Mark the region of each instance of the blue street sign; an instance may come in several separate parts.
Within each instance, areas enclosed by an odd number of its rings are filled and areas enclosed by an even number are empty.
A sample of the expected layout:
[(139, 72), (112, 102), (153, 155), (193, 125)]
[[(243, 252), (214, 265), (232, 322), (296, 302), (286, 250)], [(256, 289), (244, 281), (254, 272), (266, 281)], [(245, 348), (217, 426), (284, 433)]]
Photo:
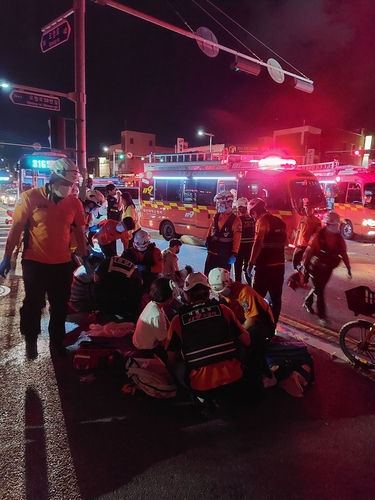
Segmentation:
[(11, 101), (15, 104), (25, 106), (50, 110), (56, 111), (60, 111), (60, 100), (59, 98), (48, 95), (37, 94), (29, 92), (23, 91), (12, 91), (10, 95)]
[(65, 20), (55, 26), (51, 29), (43, 33), (42, 36), (40, 46), (43, 53), (44, 53), (61, 44), (67, 41), (69, 38), (71, 30), (70, 26), (67, 20)]

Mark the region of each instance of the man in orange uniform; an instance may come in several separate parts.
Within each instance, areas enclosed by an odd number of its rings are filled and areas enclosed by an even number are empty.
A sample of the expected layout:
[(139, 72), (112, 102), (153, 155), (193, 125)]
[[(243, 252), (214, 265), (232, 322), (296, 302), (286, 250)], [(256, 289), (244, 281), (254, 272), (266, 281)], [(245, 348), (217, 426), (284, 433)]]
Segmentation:
[(20, 312), (20, 331), (25, 337), (27, 358), (32, 359), (37, 358), (37, 338), (40, 333), (40, 326), (42, 311), (46, 304), (44, 296), (48, 296), (50, 314), (49, 331), (51, 351), (61, 355), (66, 354), (63, 342), (65, 335), (65, 326), (72, 279), (72, 272), (70, 247), (71, 229), (77, 243), (77, 254), (83, 257), (87, 256), (86, 240), (84, 233), (85, 217), (81, 201), (70, 194), (74, 183), (78, 181), (78, 168), (70, 159), (61, 158), (53, 164), (49, 183), (44, 187), (29, 189), (22, 194), (15, 207), (12, 225), (6, 242), (4, 259), (0, 265), (0, 275), (5, 277), (10, 268), (10, 258), (24, 231), (22, 264), (25, 295)]
[(207, 234), (206, 243), (208, 253), (206, 259), (204, 272), (207, 276), (212, 268), (220, 267), (229, 270), (231, 265), (235, 263), (241, 241), (242, 225), (241, 220), (233, 213), (232, 206), (234, 199), (233, 194), (229, 191), (225, 191), (216, 195), (214, 199), (217, 205), (217, 213), (213, 218)]
[(100, 247), (106, 258), (117, 256), (117, 240), (120, 239), (124, 246), (124, 250), (128, 248), (129, 238), (128, 230), (134, 229), (134, 221), (131, 217), (127, 217), (120, 222), (112, 219), (108, 219), (100, 222), (98, 225), (90, 227), (90, 233), (98, 231), (95, 236), (100, 246)]
[(286, 223), (278, 217), (271, 214), (267, 211), (265, 202), (260, 198), (255, 198), (250, 201), (249, 206), (249, 213), (256, 219), (255, 235), (254, 242), (247, 271), (250, 277), (255, 265), (255, 271), (253, 285), (254, 290), (264, 297), (269, 293), (271, 300), (271, 306), (276, 326), (280, 314), (282, 302), (282, 290), (284, 278), (285, 266), (285, 260), (284, 249), (287, 243)]
[[(196, 396), (206, 399), (214, 398), (228, 391), (232, 392), (243, 376), (242, 364), (239, 358), (238, 342), (245, 346), (250, 346), (250, 335), (240, 324), (234, 314), (227, 306), (220, 304), (214, 300), (209, 300), (210, 292), (210, 286), (206, 276), (199, 272), (189, 274), (185, 281), (184, 289), (188, 304), (181, 307), (171, 323), (169, 329), (166, 344), (169, 365), (183, 385), (189, 387)], [(179, 360), (179, 352), (183, 353), (183, 361)]]
[(314, 215), (314, 206), (306, 199), (303, 206), (305, 214), (300, 220), (295, 241), (295, 248), (292, 259), (293, 267), (296, 271), (298, 267), (301, 263), (302, 257), (308, 245), (310, 239), (312, 235), (318, 232), (321, 227), (321, 222), (319, 218)]
[(142, 274), (144, 292), (149, 293), (150, 286), (163, 271), (163, 257), (160, 249), (155, 244), (150, 242), (150, 234), (146, 231), (140, 229), (133, 234), (133, 247), (132, 249), (135, 255), (135, 259), (134, 262)]

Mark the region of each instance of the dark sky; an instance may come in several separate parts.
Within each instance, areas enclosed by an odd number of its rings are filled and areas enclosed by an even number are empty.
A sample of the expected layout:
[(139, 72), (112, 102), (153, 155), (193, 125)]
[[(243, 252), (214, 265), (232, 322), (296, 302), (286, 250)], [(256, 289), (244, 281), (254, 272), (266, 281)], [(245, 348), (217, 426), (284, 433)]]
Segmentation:
[[(236, 73), (229, 68), (234, 56), (221, 51), (216, 58), (209, 58), (201, 52), (195, 41), (111, 8), (88, 2), (86, 14), (86, 70), (88, 155), (98, 153), (102, 145), (120, 142), (120, 131), (126, 129), (155, 133), (158, 145), (174, 146), (177, 137), (183, 137), (192, 145), (202, 144), (204, 140), (195, 137), (198, 126), (215, 135), (214, 142), (248, 143), (259, 136), (271, 134), (274, 129), (307, 124), (323, 128), (336, 127), (352, 130), (364, 128), (367, 133), (375, 133), (375, 100), (373, 95), (375, 71), (375, 45), (374, 41), (375, 1), (368, 0), (210, 0), (218, 7), (314, 82), (316, 90), (310, 95), (293, 89), (291, 85), (274, 83), (264, 67), (259, 77)], [(74, 0), (0, 0), (0, 79), (30, 86), (64, 92), (74, 91), (73, 32), (67, 42), (42, 55), (40, 47), (41, 28), (70, 8)], [(123, 4), (187, 30), (205, 26), (212, 30), (221, 44), (244, 53), (251, 54), (195, 4), (201, 5), (264, 61), (271, 57), (277, 59), (284, 69), (295, 72), (291, 67), (226, 18), (204, 0), (118, 0)], [(48, 119), (52, 112), (14, 105), (6, 94), (0, 91), (0, 141), (48, 145)], [(74, 118), (74, 104), (62, 98), (61, 115)], [(74, 20), (72, 15), (68, 20), (73, 29)]]

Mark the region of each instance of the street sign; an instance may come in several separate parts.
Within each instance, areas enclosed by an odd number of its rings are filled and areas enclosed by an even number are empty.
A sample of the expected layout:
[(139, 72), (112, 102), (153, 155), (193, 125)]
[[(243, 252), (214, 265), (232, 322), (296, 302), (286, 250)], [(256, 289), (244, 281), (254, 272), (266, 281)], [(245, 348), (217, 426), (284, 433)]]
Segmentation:
[(12, 91), (10, 95), (11, 101), (15, 104), (25, 106), (50, 110), (56, 111), (60, 111), (60, 99), (49, 95), (45, 95), (39, 94), (23, 91)]
[(61, 44), (67, 41), (69, 38), (71, 30), (70, 26), (67, 20), (63, 20), (62, 22), (56, 25), (52, 28), (42, 34), (40, 45), (42, 52), (44, 53)]

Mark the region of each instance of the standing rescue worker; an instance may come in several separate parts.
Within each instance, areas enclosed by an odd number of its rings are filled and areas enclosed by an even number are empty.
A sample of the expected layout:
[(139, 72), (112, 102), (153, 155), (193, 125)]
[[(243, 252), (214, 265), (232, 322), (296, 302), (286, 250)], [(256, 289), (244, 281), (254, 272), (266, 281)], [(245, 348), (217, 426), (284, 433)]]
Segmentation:
[(206, 243), (208, 253), (206, 259), (204, 272), (207, 276), (211, 269), (218, 267), (224, 268), (230, 270), (231, 265), (235, 263), (241, 241), (242, 226), (241, 221), (233, 212), (232, 207), (234, 199), (233, 194), (229, 191), (225, 191), (215, 195), (214, 200), (217, 205), (217, 212), (213, 218), (207, 234)]
[(122, 200), (121, 193), (116, 187), (113, 183), (106, 185), (107, 197), (107, 219), (118, 221), (121, 221), (122, 215)]
[(66, 353), (63, 343), (65, 335), (65, 323), (72, 280), (72, 272), (70, 246), (71, 229), (77, 243), (77, 255), (87, 257), (86, 239), (84, 233), (85, 219), (82, 202), (71, 194), (72, 186), (78, 179), (78, 168), (69, 158), (61, 158), (53, 164), (49, 183), (42, 187), (30, 189), (21, 194), (21, 198), (17, 201), (13, 215), (13, 222), (6, 242), (4, 259), (0, 265), (0, 273), (4, 278), (9, 271), (11, 255), (18, 243), (22, 232), (24, 232), (22, 262), (25, 295), (20, 312), (20, 331), (25, 337), (27, 358), (32, 359), (37, 358), (37, 338), (40, 333), (42, 309), (47, 305), (44, 297), (48, 296), (50, 314), (49, 331), (51, 352), (57, 352), (58, 356)]
[(251, 286), (251, 279), (247, 274), (247, 266), (249, 261), (254, 240), (255, 230), (255, 220), (248, 214), (248, 198), (242, 197), (237, 200), (238, 217), (241, 221), (242, 229), (241, 241), (234, 267), (234, 271), (235, 281), (242, 283), (242, 273), (244, 272), (247, 283)]
[(296, 270), (301, 263), (302, 257), (308, 245), (310, 239), (312, 235), (319, 231), (321, 227), (321, 222), (319, 218), (314, 215), (314, 211), (315, 207), (306, 199), (304, 202), (303, 207), (306, 215), (302, 217), (299, 223), (297, 232), (294, 244), (295, 244), (295, 248), (292, 259), (293, 267)]
[(271, 306), (276, 326), (278, 321), (281, 309), (282, 301), (282, 290), (284, 278), (285, 266), (285, 262), (284, 249), (287, 243), (286, 224), (279, 218), (269, 213), (266, 209), (266, 203), (260, 198), (255, 198), (250, 201), (249, 206), (249, 213), (256, 221), (254, 242), (248, 266), (247, 273), (250, 278), (255, 267), (253, 286), (254, 290), (264, 297), (269, 293), (271, 301)]

